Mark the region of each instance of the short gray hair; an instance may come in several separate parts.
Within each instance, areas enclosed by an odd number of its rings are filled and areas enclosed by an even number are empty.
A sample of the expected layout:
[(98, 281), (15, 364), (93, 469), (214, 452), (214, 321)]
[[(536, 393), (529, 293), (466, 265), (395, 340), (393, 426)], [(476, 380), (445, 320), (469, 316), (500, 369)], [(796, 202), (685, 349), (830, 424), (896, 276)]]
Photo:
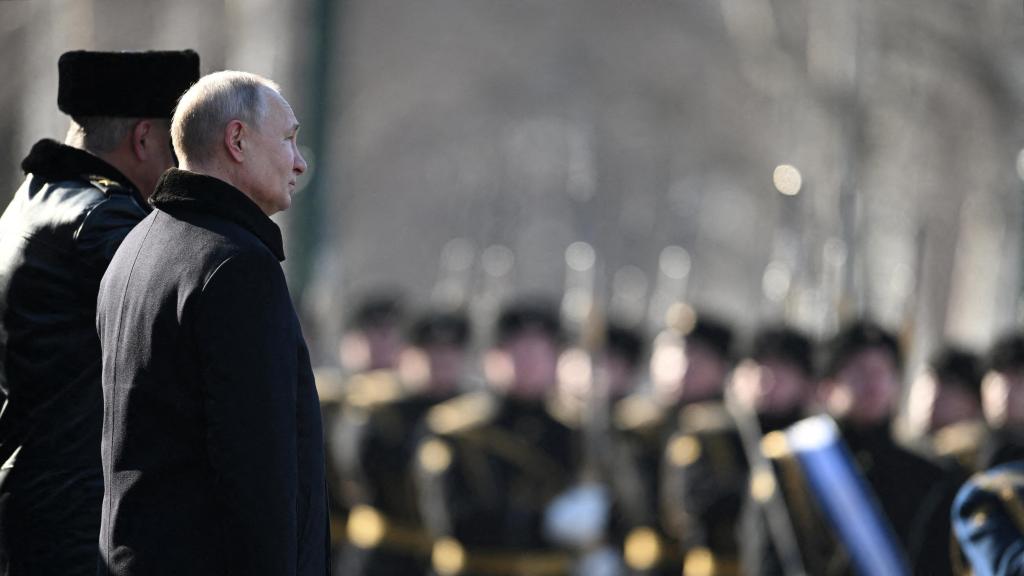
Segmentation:
[(225, 127), (233, 120), (238, 120), (250, 126), (258, 126), (267, 112), (266, 89), (280, 93), (279, 86), (271, 80), (255, 74), (236, 71), (221, 71), (203, 77), (182, 95), (175, 109), (171, 124), (171, 132), (174, 151), (184, 164), (200, 164), (212, 157), (218, 143), (222, 139)]
[(84, 116), (80, 117), (73, 117), (65, 139), (65, 144), (95, 153), (109, 153), (116, 149), (126, 137), (130, 135), (141, 118), (130, 118), (95, 116)]

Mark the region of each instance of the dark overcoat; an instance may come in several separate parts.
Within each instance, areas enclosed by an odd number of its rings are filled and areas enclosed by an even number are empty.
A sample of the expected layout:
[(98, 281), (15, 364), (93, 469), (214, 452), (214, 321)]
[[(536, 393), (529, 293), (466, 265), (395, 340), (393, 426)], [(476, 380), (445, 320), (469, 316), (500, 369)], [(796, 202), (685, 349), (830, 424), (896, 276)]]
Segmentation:
[(152, 199), (155, 210), (130, 233), (115, 255), (100, 287), (97, 322), (103, 351), (103, 389), (104, 415), (102, 454), (105, 484), (100, 541), (101, 574), (122, 576), (198, 575), (325, 575), (328, 571), (328, 533), (322, 433), (318, 400), (308, 354), (280, 265), (284, 253), (279, 228), (239, 191), (221, 180), (173, 168), (163, 176)]
[(27, 176), (0, 219), (0, 389), (6, 401), (0, 420), (0, 545), (0, 575), (71, 576), (95, 574), (103, 484), (99, 449), (102, 420), (100, 343), (95, 328), (95, 305), (100, 280), (115, 250), (134, 225), (148, 214), (148, 206), (130, 181), (114, 167), (90, 153), (49, 140), (38, 141), (21, 165)]

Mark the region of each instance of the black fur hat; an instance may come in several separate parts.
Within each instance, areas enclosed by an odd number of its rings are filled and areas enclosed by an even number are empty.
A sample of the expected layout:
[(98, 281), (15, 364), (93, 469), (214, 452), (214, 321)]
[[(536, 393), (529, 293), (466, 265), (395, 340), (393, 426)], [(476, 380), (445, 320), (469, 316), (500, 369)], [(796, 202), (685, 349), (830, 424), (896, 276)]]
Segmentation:
[(733, 337), (732, 329), (724, 322), (712, 316), (704, 314), (697, 316), (689, 330), (682, 335), (688, 344), (696, 343), (705, 345), (727, 362), (731, 360)]
[(645, 344), (642, 334), (637, 330), (616, 322), (609, 322), (606, 329), (605, 348), (609, 353), (621, 355), (630, 365), (635, 366), (639, 364), (645, 352)]
[(409, 340), (415, 345), (421, 347), (436, 343), (447, 344), (460, 347), (468, 343), (470, 336), (470, 328), (468, 320), (464, 314), (456, 312), (428, 312), (419, 317), (412, 325), (409, 332)]
[(829, 378), (836, 376), (851, 358), (862, 351), (873, 348), (880, 348), (889, 352), (898, 371), (902, 368), (902, 355), (899, 344), (895, 336), (878, 325), (870, 321), (862, 320), (851, 323), (843, 328), (829, 343), (825, 351), (822, 366), (822, 377)]
[(58, 62), (59, 75), (58, 106), (61, 111), (73, 117), (99, 116), (141, 118), (170, 118), (178, 100), (185, 91), (199, 79), (199, 58), (197, 53), (191, 50), (177, 51), (113, 52), (75, 51), (63, 53)]
[(560, 319), (557, 307), (547, 301), (539, 299), (531, 299), (514, 303), (503, 309), (497, 321), (495, 329), (495, 340), (497, 344), (502, 345), (512, 338), (527, 330), (535, 329), (549, 336), (558, 343), (564, 343), (566, 338)]
[(928, 366), (940, 381), (947, 384), (958, 385), (980, 400), (980, 387), (982, 378), (981, 363), (979, 359), (975, 354), (953, 346), (946, 346), (941, 349), (930, 358)]
[(805, 335), (789, 327), (774, 327), (762, 330), (756, 335), (751, 348), (750, 357), (758, 362), (770, 359), (776, 359), (795, 366), (802, 371), (809, 377), (814, 377), (814, 349), (812, 341)]
[(1000, 372), (1006, 372), (1024, 367), (1024, 334), (1016, 333), (1011, 333), (1003, 336), (996, 341), (989, 354), (988, 363), (988, 369)]
[(360, 330), (389, 325), (401, 326), (405, 323), (406, 313), (404, 298), (399, 292), (382, 289), (381, 291), (363, 298), (350, 316), (348, 321), (349, 329)]

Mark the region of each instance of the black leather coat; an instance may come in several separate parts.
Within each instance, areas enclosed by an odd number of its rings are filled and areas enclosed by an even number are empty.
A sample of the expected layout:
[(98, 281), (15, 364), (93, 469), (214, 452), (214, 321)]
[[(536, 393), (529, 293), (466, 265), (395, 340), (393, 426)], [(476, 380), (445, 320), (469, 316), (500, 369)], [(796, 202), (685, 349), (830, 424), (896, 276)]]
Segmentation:
[(128, 235), (112, 261), (102, 283), (96, 312), (103, 353), (104, 423), (102, 449), (106, 485), (100, 539), (102, 575), (131, 576), (189, 575), (326, 576), (328, 569), (327, 512), (323, 438), (319, 404), (308, 353), (280, 264), (283, 252), (280, 230), (246, 195), (219, 179), (174, 169), (163, 175), (151, 202), (156, 209)]
[(0, 219), (0, 389), (8, 402), (0, 419), (0, 461), (8, 461), (0, 481), (0, 574), (95, 574), (100, 505), (103, 491), (99, 445), (102, 417), (99, 340), (95, 328), (95, 304), (100, 279), (121, 240), (149, 212), (146, 204), (127, 178), (113, 167), (89, 153), (48, 140), (38, 141), (21, 165), (28, 175)]

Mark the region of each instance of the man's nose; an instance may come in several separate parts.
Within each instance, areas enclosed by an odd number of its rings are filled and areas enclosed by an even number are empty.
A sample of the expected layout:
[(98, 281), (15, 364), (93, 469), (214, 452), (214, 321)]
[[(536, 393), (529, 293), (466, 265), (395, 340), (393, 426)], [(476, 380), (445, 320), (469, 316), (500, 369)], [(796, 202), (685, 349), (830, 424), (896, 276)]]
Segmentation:
[(306, 171), (308, 167), (307, 163), (299, 150), (296, 150), (295, 161), (293, 165), (293, 171), (297, 174), (302, 174)]

